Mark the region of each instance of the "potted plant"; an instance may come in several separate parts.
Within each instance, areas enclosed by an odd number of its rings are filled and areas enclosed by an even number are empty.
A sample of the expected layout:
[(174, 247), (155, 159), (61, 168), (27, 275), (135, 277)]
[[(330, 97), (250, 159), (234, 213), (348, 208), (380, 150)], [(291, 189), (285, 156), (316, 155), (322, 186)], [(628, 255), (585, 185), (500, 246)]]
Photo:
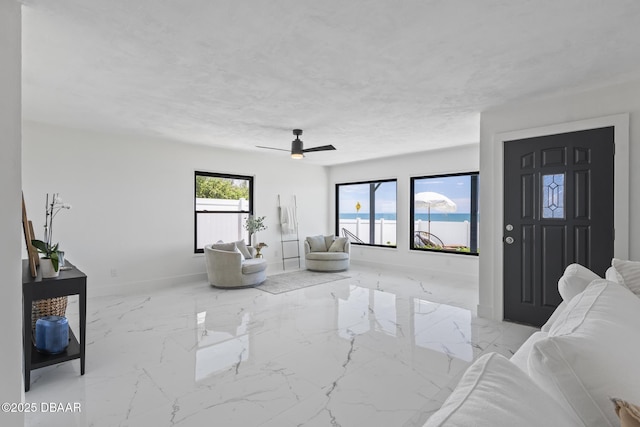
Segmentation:
[(252, 215), (247, 218), (245, 224), (245, 228), (249, 234), (249, 239), (250, 243), (254, 233), (268, 229), (266, 225), (264, 225), (265, 216), (260, 217), (256, 217)]
[(57, 277), (59, 273), (60, 256), (59, 243), (52, 244), (53, 219), (61, 209), (71, 209), (71, 205), (63, 203), (58, 194), (54, 193), (51, 199), (51, 203), (49, 203), (49, 196), (47, 193), (46, 206), (46, 216), (45, 223), (44, 240), (32, 240), (31, 242), (38, 252), (44, 255), (40, 260), (41, 273), (43, 278)]
[(48, 278), (57, 277), (59, 273), (59, 260), (58, 243), (52, 246), (48, 243), (40, 240), (32, 240), (32, 243), (38, 252), (45, 255), (40, 260), (41, 273), (43, 278)]

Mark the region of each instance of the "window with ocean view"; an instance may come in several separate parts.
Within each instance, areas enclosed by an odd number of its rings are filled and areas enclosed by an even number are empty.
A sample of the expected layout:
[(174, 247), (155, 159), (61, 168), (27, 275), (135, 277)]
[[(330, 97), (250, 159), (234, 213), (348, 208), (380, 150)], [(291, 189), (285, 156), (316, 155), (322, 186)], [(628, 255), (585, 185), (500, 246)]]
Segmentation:
[(336, 235), (348, 237), (352, 243), (357, 244), (375, 246), (396, 247), (396, 202), (397, 180), (382, 180), (380, 181), (372, 181), (341, 184), (336, 184)]
[(410, 215), (412, 219), (410, 226), (410, 248), (414, 250), (439, 251), (471, 255), (479, 254), (478, 237), (479, 212), (478, 208), (479, 178), (479, 172), (465, 173), (411, 178), (410, 189), (411, 198)]

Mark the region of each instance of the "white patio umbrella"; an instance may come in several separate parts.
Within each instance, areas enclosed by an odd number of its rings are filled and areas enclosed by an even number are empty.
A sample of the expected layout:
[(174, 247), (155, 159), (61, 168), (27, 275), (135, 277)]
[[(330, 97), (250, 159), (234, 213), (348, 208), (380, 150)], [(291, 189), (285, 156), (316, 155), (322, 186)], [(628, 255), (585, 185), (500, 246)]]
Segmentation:
[(414, 199), (416, 208), (428, 208), (428, 232), (430, 236), (430, 217), (431, 209), (433, 208), (438, 211), (443, 212), (455, 212), (457, 209), (457, 205), (447, 197), (439, 193), (433, 192), (420, 192), (415, 195)]

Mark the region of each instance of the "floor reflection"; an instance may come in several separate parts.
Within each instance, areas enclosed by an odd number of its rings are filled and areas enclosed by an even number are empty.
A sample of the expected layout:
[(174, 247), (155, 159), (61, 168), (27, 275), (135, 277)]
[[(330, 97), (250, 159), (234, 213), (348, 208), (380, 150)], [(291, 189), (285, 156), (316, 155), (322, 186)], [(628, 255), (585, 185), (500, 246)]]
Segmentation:
[[(413, 320), (411, 326), (414, 344), (419, 347), (443, 353), (450, 357), (468, 361), (473, 360), (473, 349), (471, 341), (471, 326), (472, 314), (469, 310), (444, 304), (436, 303), (421, 299), (410, 299), (410, 316)], [(350, 286), (348, 298), (338, 298), (338, 334), (345, 339), (350, 339), (354, 336), (372, 332), (382, 333), (392, 337), (398, 337), (398, 330), (402, 328), (402, 322), (398, 318), (397, 298), (395, 294), (356, 286)]]
[(247, 326), (250, 320), (250, 313), (243, 314), (239, 325), (229, 332), (225, 331), (207, 329), (206, 323), (207, 311), (198, 313), (197, 314), (198, 349), (196, 353), (195, 380), (199, 381), (211, 375), (226, 369), (247, 360), (249, 356), (249, 337), (247, 333)]
[(414, 337), (416, 346), (433, 350), (444, 353), (451, 357), (470, 362), (473, 358), (473, 351), (471, 338), (471, 325), (472, 315), (469, 310), (444, 304), (440, 304), (418, 299), (413, 299), (413, 325)]
[(349, 339), (354, 335), (363, 334), (372, 330), (376, 332), (381, 332), (394, 338), (397, 334), (397, 321), (396, 296), (395, 294), (354, 286), (350, 286), (348, 299), (339, 298), (338, 319), (338, 325), (339, 335), (345, 339)]

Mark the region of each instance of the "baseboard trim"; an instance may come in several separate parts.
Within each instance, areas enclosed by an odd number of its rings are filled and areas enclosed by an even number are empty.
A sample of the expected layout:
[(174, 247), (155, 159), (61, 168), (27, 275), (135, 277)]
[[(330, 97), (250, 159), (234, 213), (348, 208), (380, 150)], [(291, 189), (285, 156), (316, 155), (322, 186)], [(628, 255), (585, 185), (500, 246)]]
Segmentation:
[(477, 283), (478, 279), (476, 275), (433, 269), (425, 268), (418, 266), (409, 266), (362, 260), (362, 259), (355, 260), (352, 258), (350, 262), (352, 264), (374, 268), (379, 267), (401, 272), (409, 272), (417, 274), (425, 274), (437, 277), (454, 277), (458, 279), (468, 280)]
[(477, 307), (477, 313), (478, 317), (494, 320), (498, 320), (500, 321), (504, 319), (496, 319), (493, 312), (493, 307), (480, 304), (478, 304)]
[(191, 274), (146, 280), (100, 286), (90, 289), (91, 296), (135, 295), (136, 294), (147, 293), (170, 288), (188, 285), (198, 282), (207, 282), (207, 277), (206, 273), (197, 273)]

